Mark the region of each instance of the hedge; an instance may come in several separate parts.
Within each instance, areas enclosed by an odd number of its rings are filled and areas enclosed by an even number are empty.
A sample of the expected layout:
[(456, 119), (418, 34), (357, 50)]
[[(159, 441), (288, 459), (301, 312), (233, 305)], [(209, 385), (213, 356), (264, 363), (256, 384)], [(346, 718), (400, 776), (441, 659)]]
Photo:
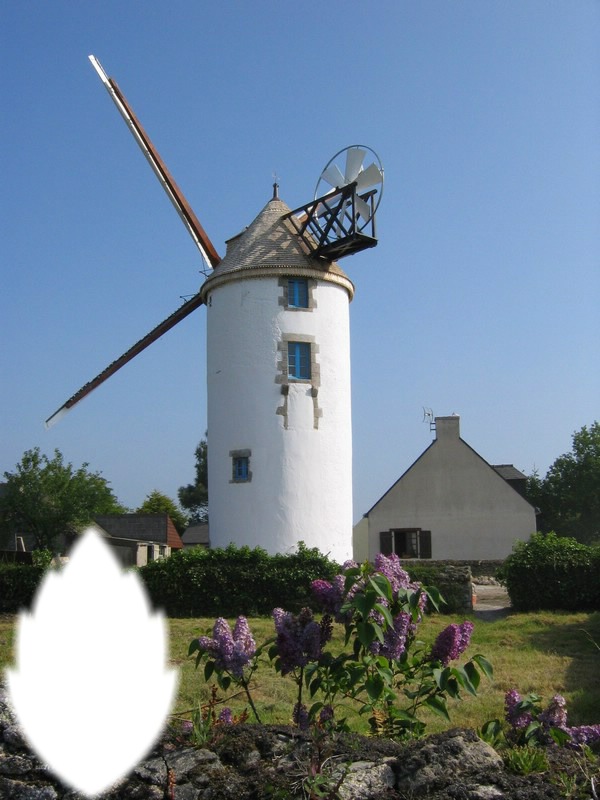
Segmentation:
[(506, 560), (499, 573), (500, 579), (506, 586), (513, 608), (518, 611), (549, 610), (600, 610), (600, 547), (581, 544), (574, 539), (558, 536), (553, 532), (546, 534), (539, 533), (533, 534), (529, 541), (516, 544), (513, 551)]
[(17, 613), (22, 608), (29, 609), (39, 584), (46, 570), (41, 566), (10, 564), (0, 564), (0, 613)]
[(217, 549), (190, 548), (178, 551), (165, 560), (153, 562), (138, 569), (145, 584), (153, 606), (163, 609), (169, 617), (260, 615), (269, 615), (275, 607), (281, 606), (291, 611), (297, 611), (312, 602), (310, 583), (317, 578), (332, 579), (340, 570), (339, 566), (315, 549), (310, 549), (300, 543), (296, 554), (270, 556), (261, 548), (237, 547), (233, 545)]

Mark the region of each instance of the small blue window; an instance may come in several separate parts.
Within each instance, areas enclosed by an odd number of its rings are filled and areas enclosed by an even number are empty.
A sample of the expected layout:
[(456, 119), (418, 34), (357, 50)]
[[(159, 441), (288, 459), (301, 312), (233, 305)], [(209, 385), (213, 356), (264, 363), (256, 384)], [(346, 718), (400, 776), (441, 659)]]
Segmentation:
[(245, 456), (233, 458), (233, 480), (237, 482), (244, 482), (249, 480), (249, 457)]
[(300, 342), (288, 342), (288, 378), (298, 380), (310, 380), (311, 376), (311, 347), (310, 343)]
[(308, 279), (294, 278), (288, 280), (288, 306), (298, 308), (308, 308)]

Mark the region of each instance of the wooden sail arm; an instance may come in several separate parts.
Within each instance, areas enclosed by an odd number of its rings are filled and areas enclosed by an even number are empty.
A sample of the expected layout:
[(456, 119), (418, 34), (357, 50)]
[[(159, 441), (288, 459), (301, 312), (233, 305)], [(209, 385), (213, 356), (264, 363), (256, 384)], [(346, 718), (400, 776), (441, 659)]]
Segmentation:
[(176, 182), (163, 161), (123, 94), (114, 80), (108, 76), (96, 58), (91, 54), (89, 58), (104, 85), (139, 146), (175, 208), (199, 250), (209, 265), (214, 268), (221, 260), (211, 241)]
[(45, 424), (48, 429), (57, 422), (75, 405), (151, 344), (200, 306), (203, 301), (198, 293), (179, 307), (176, 311), (164, 320), (105, 369), (71, 396), (59, 409), (46, 420)]

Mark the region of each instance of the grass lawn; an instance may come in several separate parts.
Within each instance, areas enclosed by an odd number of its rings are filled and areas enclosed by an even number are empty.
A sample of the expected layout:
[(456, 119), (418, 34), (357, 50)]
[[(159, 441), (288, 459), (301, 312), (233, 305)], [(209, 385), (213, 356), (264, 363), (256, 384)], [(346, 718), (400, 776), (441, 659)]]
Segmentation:
[[(502, 718), (504, 692), (514, 687), (522, 694), (535, 691), (547, 701), (558, 692), (566, 697), (570, 725), (600, 723), (600, 613), (538, 612), (512, 615), (493, 621), (483, 621), (471, 616), (475, 626), (471, 646), (465, 655), (483, 654), (494, 666), (494, 681), (482, 680), (477, 698), (468, 696), (460, 703), (449, 703), (453, 725), (477, 728), (490, 718)], [(211, 631), (214, 619), (169, 619), (170, 653), (172, 664), (180, 668), (180, 682), (175, 712), (186, 712), (208, 699), (210, 689), (204, 682), (202, 667), (196, 672), (193, 659), (187, 656), (189, 644), (193, 638)], [(282, 678), (265, 664), (256, 674), (252, 693), (263, 723), (289, 723), (297, 689), (290, 677)], [(15, 616), (2, 616), (0, 620), (0, 668), (13, 664)], [(463, 622), (464, 616), (437, 615), (426, 618), (419, 630), (419, 638), (429, 644), (449, 622)], [(249, 622), (257, 644), (274, 635), (271, 618), (251, 618)], [(429, 733), (449, 727), (444, 720), (433, 715), (426, 720)], [(247, 707), (243, 697), (227, 702), (236, 713)], [(333, 647), (342, 647), (341, 626), (336, 626), (336, 636)], [(365, 719), (352, 716), (358, 730), (366, 731)]]

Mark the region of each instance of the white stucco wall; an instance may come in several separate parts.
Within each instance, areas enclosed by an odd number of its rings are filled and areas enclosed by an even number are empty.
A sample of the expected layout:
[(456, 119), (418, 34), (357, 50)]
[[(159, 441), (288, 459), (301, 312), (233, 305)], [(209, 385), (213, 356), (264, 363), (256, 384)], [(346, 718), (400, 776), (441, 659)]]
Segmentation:
[(437, 439), (432, 445), (373, 508), (369, 513), (369, 559), (373, 558), (380, 548), (380, 532), (401, 528), (418, 528), (431, 531), (432, 558), (466, 560), (503, 559), (510, 554), (515, 541), (528, 539), (536, 529), (534, 508), (522, 497), (466, 443), (459, 438), (459, 419), (450, 417), (437, 419)]
[[(211, 547), (222, 547), (234, 541), (237, 545), (261, 546), (271, 553), (293, 551), (301, 540), (340, 561), (350, 557), (352, 549), (352, 476), (349, 325), (349, 296), (343, 287), (318, 280), (312, 289), (316, 307), (311, 310), (290, 310), (281, 305), (282, 289), (277, 275), (254, 278), (242, 277), (215, 287), (207, 297), (207, 351), (209, 502)], [(286, 402), (281, 383), (281, 344), (287, 335), (312, 337), (316, 346), (318, 425), (315, 429), (315, 403), (309, 383), (290, 384), (287, 399), (287, 417), (280, 411)], [(233, 484), (231, 451), (250, 450), (251, 481)]]

